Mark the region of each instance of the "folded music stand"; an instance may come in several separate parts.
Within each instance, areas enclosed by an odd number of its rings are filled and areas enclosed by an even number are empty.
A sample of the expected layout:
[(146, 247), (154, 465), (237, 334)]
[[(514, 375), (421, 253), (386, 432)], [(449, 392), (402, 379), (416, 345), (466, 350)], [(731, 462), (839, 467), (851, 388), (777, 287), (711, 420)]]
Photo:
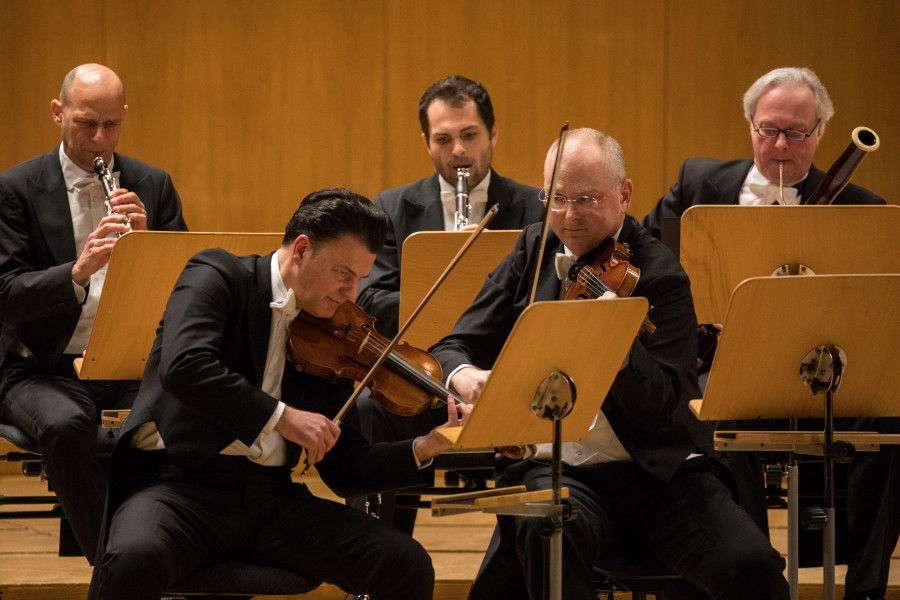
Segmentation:
[[(725, 322), (703, 400), (691, 404), (700, 419), (789, 418), (824, 417), (824, 432), (717, 432), (715, 445), (722, 450), (787, 450), (823, 454), (826, 463), (825, 502), (828, 521), (823, 532), (823, 588), (828, 599), (834, 597), (833, 455), (840, 441), (876, 450), (879, 444), (896, 443), (895, 436), (833, 432), (833, 416), (888, 416), (900, 414), (896, 393), (880, 380), (893, 357), (873, 356), (872, 319), (888, 310), (889, 296), (879, 297), (865, 285), (893, 286), (897, 276), (873, 274), (900, 273), (900, 257), (884, 249), (893, 247), (900, 232), (900, 206), (756, 207), (722, 206), (696, 206), (686, 211), (682, 220), (681, 260), (692, 281), (695, 306), (699, 322)], [(788, 555), (791, 598), (798, 597), (797, 560), (799, 554), (797, 494), (798, 469), (793, 458), (788, 469)], [(801, 379), (801, 364), (811, 366), (816, 348), (816, 361), (830, 364), (831, 381), (822, 381), (808, 373)], [(815, 389), (836, 400), (833, 412), (817, 400), (811, 401)], [(838, 354), (830, 356), (836, 346), (843, 350), (850, 366)], [(746, 282), (731, 292), (743, 279), (760, 277)], [(874, 275), (839, 275), (863, 272)], [(792, 274), (817, 276), (779, 277)]]
[(189, 258), (201, 250), (212, 248), (222, 248), (238, 255), (265, 254), (280, 247), (283, 234), (267, 233), (210, 233), (186, 232), (133, 231), (118, 239), (112, 252), (88, 345), (82, 357), (74, 360), (75, 369), (80, 379), (113, 380), (134, 380), (141, 379), (157, 328), (174, 285)]
[[(562, 499), (568, 492), (560, 487), (560, 443), (580, 440), (587, 434), (648, 310), (646, 298), (635, 297), (609, 300), (538, 302), (531, 305), (520, 315), (498, 356), (480, 397), (463, 426), (438, 430), (457, 448), (519, 446), (549, 442), (553, 444), (553, 473), (551, 490), (526, 492), (520, 487), (448, 496), (432, 500), (432, 513), (437, 516), (473, 511), (544, 517), (551, 527), (549, 561), (548, 565), (551, 599), (561, 599), (562, 522), (567, 516)], [(603, 343), (598, 343), (597, 332), (603, 332)]]
[[(404, 341), (415, 347), (428, 348), (449, 333), (458, 318), (471, 304), (484, 282), (485, 278), (513, 248), (520, 234), (521, 230), (485, 230), (457, 264), (405, 334)], [(429, 231), (413, 233), (403, 243), (399, 313), (399, 323), (405, 323), (438, 278), (446, 266), (470, 236), (470, 232)]]

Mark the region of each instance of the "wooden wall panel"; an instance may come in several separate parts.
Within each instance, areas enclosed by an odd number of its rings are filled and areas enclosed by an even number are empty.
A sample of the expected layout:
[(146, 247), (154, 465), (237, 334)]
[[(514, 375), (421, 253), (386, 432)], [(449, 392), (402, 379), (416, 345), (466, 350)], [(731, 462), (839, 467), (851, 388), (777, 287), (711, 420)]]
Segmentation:
[(63, 78), (69, 70), (78, 64), (103, 60), (103, 25), (96, 15), (101, 14), (102, 0), (87, 0), (79, 3), (77, 11), (66, 7), (69, 3), (58, 0), (35, 2), (22, 2), (11, 0), (0, 0), (0, 112), (3, 116), (3, 125), (0, 129), (0, 171), (34, 156), (46, 152), (61, 141), (59, 129), (51, 119), (50, 101), (57, 97)]
[(453, 6), (458, 19), (448, 18), (446, 6), (412, 0), (390, 3), (391, 15), (387, 25), (388, 111), (399, 110), (400, 125), (387, 133), (388, 144), (398, 152), (388, 151), (387, 185), (399, 185), (434, 173), (421, 141), (416, 108), (418, 98), (429, 84), (448, 74), (459, 73), (482, 82), (491, 94), (499, 129), (493, 164), (499, 172), (524, 183), (541, 186), (544, 155), (566, 120), (572, 128), (586, 126), (597, 128), (617, 138), (625, 149), (629, 175), (634, 179), (638, 196), (646, 189), (646, 181), (658, 175), (662, 149), (655, 141), (662, 126), (663, 2), (523, 2), (511, 0), (486, 3), (464, 0)]
[(326, 0), (295, 2), (288, 0), (254, 3), (236, 1), (190, 2), (147, 0), (114, 17), (113, 28), (124, 33), (110, 43), (110, 55), (116, 57), (125, 72), (146, 73), (133, 88), (128, 140), (121, 149), (168, 168), (185, 202), (185, 215), (191, 229), (280, 231), (305, 194), (317, 188), (340, 185), (358, 190), (380, 186), (381, 164), (380, 125), (383, 113), (383, 66), (378, 49), (383, 35), (379, 3)]
[(76, 64), (100, 60), (118, 71), (125, 81), (129, 108), (119, 149), (170, 171), (183, 198), (188, 222), (194, 230), (278, 231), (303, 195), (322, 186), (344, 185), (371, 197), (380, 190), (429, 175), (434, 170), (420, 140), (416, 104), (425, 87), (445, 74), (461, 73), (484, 82), (493, 97), (500, 135), (494, 158), (498, 172), (540, 186), (543, 157), (562, 123), (600, 128), (621, 141), (636, 189), (632, 212), (643, 217), (676, 177), (679, 164), (689, 156), (741, 157), (752, 152), (739, 101), (748, 84), (770, 68), (791, 64), (807, 65), (822, 75), (838, 110), (819, 149), (817, 164), (826, 169), (847, 144), (851, 128), (865, 123), (882, 137), (882, 148), (864, 161), (853, 179), (897, 203), (900, 181), (896, 100), (900, 97), (898, 5), (891, 0), (849, 4), (838, 0), (749, 1), (675, 0), (616, 1), (460, 0), (452, 8), (418, 0), (269, 0), (252, 4), (238, 0), (131, 0), (87, 0), (75, 11), (67, 0), (0, 1), (0, 110), (6, 116), (0, 148), (0, 170), (49, 149), (60, 139), (48, 111), (65, 72)]

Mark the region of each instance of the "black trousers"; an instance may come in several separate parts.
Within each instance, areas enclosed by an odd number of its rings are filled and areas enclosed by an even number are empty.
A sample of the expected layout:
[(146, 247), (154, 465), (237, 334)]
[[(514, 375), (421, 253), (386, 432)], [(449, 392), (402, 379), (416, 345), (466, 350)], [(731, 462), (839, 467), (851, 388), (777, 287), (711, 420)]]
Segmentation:
[[(703, 457), (687, 462), (667, 484), (652, 477), (633, 462), (606, 463), (583, 468), (566, 467), (561, 484), (570, 488), (570, 501), (578, 515), (563, 528), (562, 596), (568, 600), (595, 600), (592, 579), (592, 565), (600, 555), (620, 549), (652, 555), (715, 599), (787, 599), (790, 591), (782, 572), (786, 563), (749, 516), (732, 500), (730, 492), (710, 469), (710, 461)], [(536, 600), (549, 597), (547, 569), (549, 542), (539, 534), (537, 518), (501, 516), (489, 549), (469, 596), (470, 600), (503, 598)], [(530, 489), (550, 488), (550, 467), (537, 463), (522, 463), (511, 468), (507, 474), (508, 484), (523, 483)]]
[(337, 585), (351, 594), (368, 594), (373, 599), (430, 599), (433, 593), (434, 573), (429, 555), (415, 540), (356, 510), (312, 495), (305, 485), (293, 482), (287, 468), (261, 467), (241, 457), (221, 457), (213, 467), (202, 473), (187, 473), (164, 459), (155, 470), (145, 466), (166, 452), (129, 451), (131, 461), (145, 464), (130, 467), (128, 472), (141, 473), (126, 483), (132, 490), (111, 517), (104, 554), (94, 570), (89, 596), (93, 600), (158, 600), (166, 588), (207, 563), (228, 560), (267, 564)]
[(99, 462), (97, 451), (97, 430), (103, 409), (127, 409), (131, 407), (140, 385), (140, 381), (84, 381), (77, 379), (72, 366), (72, 357), (63, 357), (57, 368), (49, 372), (37, 368), (33, 361), (12, 357), (5, 365), (3, 375), (5, 392), (0, 403), (0, 418), (16, 426), (37, 440), (38, 449), (42, 456), (49, 481), (69, 522), (80, 548), (92, 565), (96, 554), (106, 492), (106, 475)]

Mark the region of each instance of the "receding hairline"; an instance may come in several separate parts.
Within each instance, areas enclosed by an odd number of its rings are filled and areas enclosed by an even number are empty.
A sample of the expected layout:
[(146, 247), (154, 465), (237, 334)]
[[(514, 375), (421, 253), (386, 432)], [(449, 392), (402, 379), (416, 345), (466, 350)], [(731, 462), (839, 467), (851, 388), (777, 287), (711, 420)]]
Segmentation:
[[(583, 144), (595, 149), (599, 154), (610, 178), (614, 182), (621, 182), (627, 180), (624, 153), (616, 139), (596, 129), (583, 127), (575, 129), (567, 133), (564, 153), (568, 155), (568, 144), (572, 142)], [(555, 139), (549, 148), (544, 162), (544, 176), (547, 177), (550, 173), (556, 160), (556, 151), (559, 140)]]
[(69, 101), (70, 97), (71, 91), (77, 81), (81, 82), (86, 85), (112, 81), (118, 86), (118, 90), (123, 106), (125, 103), (125, 95), (124, 84), (116, 73), (111, 69), (103, 65), (96, 63), (87, 63), (76, 67), (70, 70), (66, 75), (61, 86), (58, 99), (60, 103), (64, 105)]

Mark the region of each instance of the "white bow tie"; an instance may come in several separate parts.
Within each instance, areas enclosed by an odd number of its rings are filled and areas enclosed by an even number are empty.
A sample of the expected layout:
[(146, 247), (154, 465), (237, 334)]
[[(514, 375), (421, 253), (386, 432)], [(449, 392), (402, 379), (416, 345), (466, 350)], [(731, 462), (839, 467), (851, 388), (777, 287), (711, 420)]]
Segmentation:
[[(748, 188), (758, 197), (763, 200), (768, 204), (781, 204), (781, 192), (778, 185), (770, 184), (755, 184), (751, 183)], [(784, 204), (790, 205), (797, 204), (798, 191), (795, 187), (785, 186), (783, 187)]]
[[(441, 189), (441, 201), (444, 209), (452, 214), (456, 211), (456, 196), (455, 191), (449, 191)], [(486, 205), (487, 201), (487, 195), (486, 190), (480, 189), (472, 189), (469, 194), (470, 211), (477, 205)], [(470, 224), (477, 224), (470, 219)]]
[[(87, 189), (100, 183), (98, 174), (93, 174), (91, 175), (83, 176), (78, 178), (73, 182), (72, 187), (81, 190)], [(111, 174), (113, 181), (118, 185), (119, 172), (118, 171)]]
[(299, 314), (300, 310), (296, 305), (293, 290), (289, 289), (285, 298), (281, 301), (274, 301), (270, 303), (270, 307), (280, 314), (281, 317), (289, 322), (293, 321), (295, 317)]
[(555, 257), (555, 267), (558, 278), (562, 281), (569, 281), (568, 275), (570, 270), (576, 259), (575, 257), (567, 255), (563, 253), (557, 253)]
[(99, 184), (99, 180), (98, 176), (94, 175), (80, 177), (74, 181), (72, 187), (76, 189), (86, 189), (98, 184)]

